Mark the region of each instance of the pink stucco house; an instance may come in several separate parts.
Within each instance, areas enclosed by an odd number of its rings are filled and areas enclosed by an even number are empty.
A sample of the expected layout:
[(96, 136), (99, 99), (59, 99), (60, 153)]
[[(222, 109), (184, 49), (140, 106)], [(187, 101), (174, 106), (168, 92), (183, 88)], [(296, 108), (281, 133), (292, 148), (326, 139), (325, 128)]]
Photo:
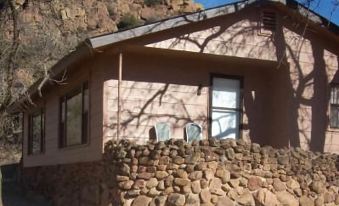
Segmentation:
[(66, 84), (59, 85), (47, 82), (42, 89), (42, 98), (38, 94), (38, 82), (30, 88), (29, 92), (35, 106), (23, 97), (9, 107), (10, 112), (22, 112), (24, 116), (23, 126), (24, 130), (23, 159), (24, 167), (61, 164), (99, 160), (102, 156), (104, 145), (108, 140), (127, 138), (142, 144), (149, 140), (152, 128), (158, 122), (168, 122), (171, 126), (171, 138), (184, 138), (184, 127), (187, 122), (199, 123), (203, 129), (203, 138), (241, 138), (262, 144), (278, 147), (288, 147), (293, 146), (318, 151), (339, 153), (339, 76), (338, 72), (339, 52), (339, 28), (318, 15), (309, 11), (294, 1), (274, 0), (252, 0), (227, 5), (165, 20), (126, 30), (87, 39), (74, 51), (59, 61), (52, 69), (55, 79), (59, 79), (66, 73)]

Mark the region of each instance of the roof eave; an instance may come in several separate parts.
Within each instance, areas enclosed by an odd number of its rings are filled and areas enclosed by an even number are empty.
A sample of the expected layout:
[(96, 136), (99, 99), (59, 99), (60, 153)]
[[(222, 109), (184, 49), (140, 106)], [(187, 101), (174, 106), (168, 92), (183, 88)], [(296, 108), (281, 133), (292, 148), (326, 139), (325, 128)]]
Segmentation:
[[(248, 6), (252, 4), (257, 2), (257, 0), (247, 0), (227, 5), (197, 12), (190, 14), (184, 15), (177, 17), (164, 20), (157, 22), (123, 31), (113, 33), (96, 37), (90, 38), (89, 41), (93, 49), (95, 49), (134, 38), (166, 30), (175, 28), (189, 24), (194, 23), (224, 15), (231, 14), (243, 9)], [(273, 1), (281, 1), (279, 0), (270, 0)]]
[[(93, 54), (93, 49), (89, 46), (88, 42), (85, 41), (80, 44), (76, 49), (67, 55), (65, 56), (60, 60), (51, 68), (49, 73), (50, 77), (50, 79), (56, 79), (62, 75), (67, 68), (68, 72), (73, 69), (70, 66), (76, 63), (80, 60), (89, 57)], [(37, 97), (41, 97), (38, 95), (39, 91), (38, 92), (39, 88), (41, 82), (43, 78), (38, 79), (33, 85), (29, 87), (25, 94), (20, 97), (10, 105), (7, 107), (6, 111), (11, 114), (21, 112), (22, 109), (21, 109), (24, 104), (31, 104), (31, 101)], [(40, 88), (42, 90), (47, 88), (49, 86), (54, 82), (48, 81)]]

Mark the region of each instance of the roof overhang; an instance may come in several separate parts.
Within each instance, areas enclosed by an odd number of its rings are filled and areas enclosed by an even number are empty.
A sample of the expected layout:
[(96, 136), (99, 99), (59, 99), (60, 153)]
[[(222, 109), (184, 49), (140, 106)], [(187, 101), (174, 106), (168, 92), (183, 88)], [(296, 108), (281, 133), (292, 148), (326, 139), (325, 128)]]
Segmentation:
[(311, 26), (317, 26), (338, 38), (339, 31), (339, 27), (317, 14), (304, 7), (303, 5), (299, 3), (294, 0), (245, 0), (238, 2), (229, 4), (189, 14), (163, 20), (149, 24), (126, 30), (113, 33), (90, 38), (87, 40), (93, 49), (104, 47), (120, 42), (139, 37), (183, 26), (188, 24), (195, 23), (214, 18), (221, 16), (228, 15), (239, 11), (254, 4), (269, 4), (274, 5), (281, 9), (284, 8), (286, 9), (283, 11), (294, 10), (288, 14), (299, 15), (299, 17), (307, 18), (311, 21)]
[[(84, 42), (79, 45), (76, 49), (64, 57), (59, 61), (50, 69), (49, 74), (49, 78), (56, 80), (60, 78), (65, 72), (70, 72), (74, 69), (71, 65), (75, 64), (81, 60), (91, 57), (93, 53), (93, 51), (88, 44)], [(32, 100), (39, 97), (39, 87), (42, 82), (44, 78), (40, 78), (31, 86), (29, 88), (25, 93), (14, 102), (8, 106), (7, 111), (9, 113), (17, 113), (22, 111), (26, 109), (32, 105)], [(53, 81), (48, 81), (40, 88), (42, 92), (53, 86)]]
[(95, 49), (134, 38), (166, 30), (175, 28), (189, 24), (198, 22), (221, 16), (231, 14), (243, 9), (248, 6), (259, 1), (255, 0), (246, 0), (239, 2), (230, 4), (206, 10), (204, 10), (190, 14), (167, 19), (156, 22), (124, 31), (116, 32), (111, 34), (98, 36), (88, 39), (88, 40), (94, 50)]

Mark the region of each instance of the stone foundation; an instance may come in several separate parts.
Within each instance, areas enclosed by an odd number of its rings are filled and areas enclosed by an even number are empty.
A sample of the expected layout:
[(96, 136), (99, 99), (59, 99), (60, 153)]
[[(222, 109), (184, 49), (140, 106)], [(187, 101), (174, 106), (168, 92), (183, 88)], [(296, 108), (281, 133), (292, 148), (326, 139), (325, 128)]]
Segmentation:
[(115, 200), (111, 196), (109, 188), (113, 188), (110, 190), (113, 194), (116, 183), (111, 179), (115, 176), (108, 177), (103, 162), (91, 162), (89, 163), (84, 163), (65, 165), (24, 168), (22, 179), (22, 181), (27, 190), (33, 190), (52, 200), (53, 205), (62, 206), (70, 205), (71, 206), (85, 205), (92, 206), (103, 205), (107, 206), (111, 203), (115, 203)]
[(24, 178), (26, 185), (34, 189), (39, 190), (52, 199), (55, 205), (131, 205), (135, 206), (186, 205), (214, 205), (223, 206), (250, 205), (268, 206), (299, 205), (304, 206), (321, 205), (330, 206), (339, 205), (339, 155), (307, 152), (300, 149), (274, 149), (270, 147), (261, 147), (257, 144), (252, 144), (241, 141), (226, 140), (220, 141), (211, 139), (189, 144), (181, 140), (173, 140), (145, 145), (137, 145), (129, 141), (111, 142), (106, 144), (103, 162), (24, 169)]

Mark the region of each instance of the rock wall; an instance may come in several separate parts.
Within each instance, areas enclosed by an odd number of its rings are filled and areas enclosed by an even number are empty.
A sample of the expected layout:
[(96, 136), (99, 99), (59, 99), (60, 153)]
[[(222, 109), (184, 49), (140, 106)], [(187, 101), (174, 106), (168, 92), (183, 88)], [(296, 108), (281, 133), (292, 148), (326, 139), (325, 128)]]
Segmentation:
[[(188, 205), (215, 205), (222, 206), (251, 205), (268, 206), (299, 205), (303, 206), (322, 205), (330, 206), (339, 205), (339, 155), (307, 152), (298, 148), (292, 149), (276, 149), (267, 146), (263, 147), (257, 144), (252, 144), (242, 141), (209, 139), (189, 144), (181, 140), (173, 140), (158, 143), (152, 142), (146, 145), (137, 145), (128, 141), (110, 142), (106, 145), (103, 161), (98, 163), (89, 163), (76, 166), (60, 166), (36, 169), (35, 173), (36, 183), (35, 188), (39, 188), (55, 199), (56, 205), (69, 205), (70, 201), (81, 201), (81, 205), (110, 205), (154, 206), (167, 205), (171, 206)], [(46, 190), (46, 182), (49, 187), (57, 182), (62, 192), (55, 190), (50, 191)], [(91, 201), (83, 202), (86, 197), (92, 197)]]

